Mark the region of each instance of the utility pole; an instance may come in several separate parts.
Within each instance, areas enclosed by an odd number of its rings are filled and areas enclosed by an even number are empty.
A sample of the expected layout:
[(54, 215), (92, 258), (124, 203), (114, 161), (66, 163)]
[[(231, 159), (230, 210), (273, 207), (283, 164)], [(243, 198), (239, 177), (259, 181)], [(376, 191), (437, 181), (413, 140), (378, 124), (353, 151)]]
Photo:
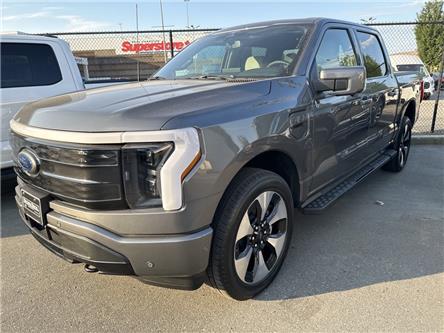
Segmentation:
[[(165, 29), (164, 20), (163, 9), (162, 0), (159, 0), (160, 6), (161, 21), (162, 31), (164, 47), (163, 46), (164, 52), (164, 61), (166, 64), (167, 60), (166, 44), (165, 33)], [(171, 46), (172, 48), (172, 45)]]
[(189, 29), (190, 28), (189, 13), (189, 4), (190, 0), (184, 0), (184, 1), (186, 5), (186, 13), (187, 23), (186, 27)]

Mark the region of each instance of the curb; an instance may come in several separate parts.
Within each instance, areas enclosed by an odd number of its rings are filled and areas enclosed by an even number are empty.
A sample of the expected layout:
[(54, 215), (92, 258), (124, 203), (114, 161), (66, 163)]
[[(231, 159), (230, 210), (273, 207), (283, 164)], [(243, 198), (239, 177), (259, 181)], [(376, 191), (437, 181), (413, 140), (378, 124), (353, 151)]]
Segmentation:
[(412, 142), (413, 144), (424, 145), (444, 145), (444, 135), (414, 135), (413, 133), (412, 138)]

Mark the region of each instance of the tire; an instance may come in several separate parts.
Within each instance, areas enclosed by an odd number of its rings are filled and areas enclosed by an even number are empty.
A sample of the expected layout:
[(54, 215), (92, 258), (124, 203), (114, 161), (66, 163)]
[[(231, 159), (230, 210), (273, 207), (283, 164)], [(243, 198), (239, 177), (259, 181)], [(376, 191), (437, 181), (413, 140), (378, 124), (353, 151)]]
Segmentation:
[[(238, 300), (245, 300), (251, 298), (265, 289), (273, 280), (281, 267), (291, 241), (293, 214), (293, 203), (291, 191), (284, 179), (272, 172), (260, 169), (245, 168), (238, 174), (230, 185), (223, 197), (217, 211), (213, 222), (214, 234), (208, 271), (209, 279), (212, 285), (223, 294)], [(263, 207), (267, 207), (265, 214)]]
[(405, 166), (407, 162), (410, 150), (411, 139), (412, 131), (412, 122), (408, 117), (404, 116), (402, 120), (396, 143), (395, 148), (397, 152), (395, 156), (388, 162), (383, 167), (384, 170), (394, 172), (398, 172), (402, 171)]

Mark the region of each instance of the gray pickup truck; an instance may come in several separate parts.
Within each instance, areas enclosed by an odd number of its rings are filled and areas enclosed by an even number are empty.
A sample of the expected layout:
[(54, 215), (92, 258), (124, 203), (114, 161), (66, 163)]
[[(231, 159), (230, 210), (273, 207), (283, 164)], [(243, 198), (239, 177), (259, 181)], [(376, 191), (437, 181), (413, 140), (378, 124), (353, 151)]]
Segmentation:
[(16, 199), (21, 217), (35, 238), (52, 252), (73, 263), (83, 263), (87, 271), (136, 276), (147, 283), (183, 289), (196, 289), (207, 281), (223, 293), (239, 300), (250, 298), (264, 289), (278, 273), (290, 244), (295, 207), (306, 213), (318, 213), (379, 167), (398, 173), (405, 167), (409, 153), (412, 127), (418, 115), (422, 87), (414, 78), (399, 85), (379, 32), (368, 27), (336, 20), (310, 19), (264, 22), (220, 30), (189, 45), (147, 81), (71, 93), (27, 104), (11, 122), (11, 139), (18, 178)]

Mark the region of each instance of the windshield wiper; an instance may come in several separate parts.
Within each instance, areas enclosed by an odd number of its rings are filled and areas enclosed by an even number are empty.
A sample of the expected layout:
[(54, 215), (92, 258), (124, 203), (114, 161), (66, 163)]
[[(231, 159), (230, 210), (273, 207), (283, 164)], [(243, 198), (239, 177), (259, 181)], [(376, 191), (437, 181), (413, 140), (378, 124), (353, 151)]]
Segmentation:
[(154, 76), (147, 79), (150, 81), (153, 80), (166, 80), (166, 78), (161, 76)]
[(236, 76), (229, 74), (231, 75), (203, 75), (187, 77), (186, 79), (201, 79), (218, 80), (228, 80), (236, 78), (234, 77)]

